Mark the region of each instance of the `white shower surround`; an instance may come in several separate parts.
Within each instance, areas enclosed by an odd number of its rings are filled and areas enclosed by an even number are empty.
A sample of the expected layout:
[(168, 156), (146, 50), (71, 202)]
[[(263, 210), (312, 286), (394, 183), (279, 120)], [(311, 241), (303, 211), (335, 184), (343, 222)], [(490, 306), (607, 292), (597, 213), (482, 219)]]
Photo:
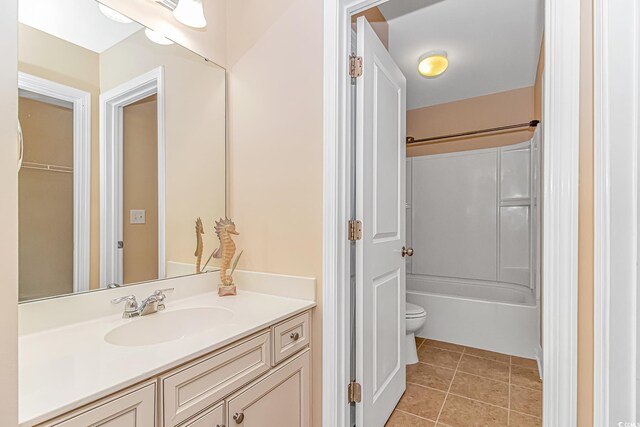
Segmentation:
[[(407, 301), (424, 307), (427, 312), (427, 323), (415, 335), (535, 359), (539, 351), (539, 310), (537, 238), (538, 162), (538, 132), (532, 141), (507, 147), (415, 158), (407, 166), (409, 198), (407, 217), (409, 243), (417, 252), (409, 263), (407, 281)], [(527, 227), (507, 238), (503, 227), (510, 209), (519, 209), (530, 217)], [(426, 186), (425, 179), (440, 180)]]

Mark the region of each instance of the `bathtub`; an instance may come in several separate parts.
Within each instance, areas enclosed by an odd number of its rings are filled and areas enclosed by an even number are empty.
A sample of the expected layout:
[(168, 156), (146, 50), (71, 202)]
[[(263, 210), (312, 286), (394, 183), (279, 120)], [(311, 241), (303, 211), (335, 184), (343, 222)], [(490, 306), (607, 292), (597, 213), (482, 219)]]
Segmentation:
[(539, 358), (539, 308), (534, 293), (529, 289), (501, 283), (479, 282), (445, 278), (436, 278), (407, 274), (407, 301), (425, 308), (427, 315), (426, 325), (417, 332), (416, 336), (449, 342), (534, 359)]

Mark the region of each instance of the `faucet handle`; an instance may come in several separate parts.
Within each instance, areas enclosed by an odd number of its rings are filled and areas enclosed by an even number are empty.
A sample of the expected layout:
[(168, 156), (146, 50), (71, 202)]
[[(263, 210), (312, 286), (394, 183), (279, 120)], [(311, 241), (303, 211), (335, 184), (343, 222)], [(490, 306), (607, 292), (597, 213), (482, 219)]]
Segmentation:
[(133, 312), (137, 310), (138, 308), (138, 303), (135, 296), (133, 295), (127, 295), (129, 296), (125, 296), (113, 299), (111, 301), (112, 304), (118, 304), (122, 302), (125, 302), (125, 308), (124, 312), (127, 313)]
[(164, 302), (167, 296), (166, 294), (171, 294), (174, 290), (174, 288), (167, 288), (165, 289), (156, 290), (153, 294), (156, 296), (158, 303), (157, 310), (160, 311), (164, 310), (166, 308)]
[(168, 294), (172, 293), (174, 290), (174, 288), (167, 288), (165, 289), (161, 289), (154, 291), (154, 295), (158, 297), (162, 300), (164, 300)]

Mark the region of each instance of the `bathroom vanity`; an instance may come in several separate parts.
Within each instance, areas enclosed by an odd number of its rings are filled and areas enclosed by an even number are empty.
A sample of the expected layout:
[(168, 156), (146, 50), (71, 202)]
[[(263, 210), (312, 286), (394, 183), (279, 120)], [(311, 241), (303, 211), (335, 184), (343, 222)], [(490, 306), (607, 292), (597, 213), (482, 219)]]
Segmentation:
[[(195, 427), (266, 426), (306, 427), (310, 425), (311, 323), (315, 297), (315, 279), (236, 271), (233, 276), (239, 295), (220, 298), (217, 292), (222, 262), (207, 257), (220, 245), (220, 218), (228, 218), (226, 186), (226, 69), (167, 38), (162, 25), (138, 22), (96, 1), (19, 0), (19, 161), (19, 426)], [(238, 248), (255, 257), (246, 245), (252, 237), (238, 223)], [(157, 8), (176, 7), (176, 2), (165, 2)]]
[[(282, 297), (240, 289), (238, 296), (220, 298), (215, 291), (205, 289), (216, 274), (204, 275), (164, 281), (183, 287), (178, 298), (167, 297), (167, 310), (139, 318), (123, 319), (120, 312), (38, 331), (38, 325), (20, 337), (20, 425), (76, 427), (93, 425), (110, 426), (214, 427), (231, 426), (310, 426), (310, 374), (311, 310), (315, 304), (309, 300)], [(64, 309), (64, 301), (44, 300), (41, 312)], [(139, 286), (141, 293), (157, 288), (158, 283)], [(100, 302), (90, 293), (85, 303), (89, 306)]]

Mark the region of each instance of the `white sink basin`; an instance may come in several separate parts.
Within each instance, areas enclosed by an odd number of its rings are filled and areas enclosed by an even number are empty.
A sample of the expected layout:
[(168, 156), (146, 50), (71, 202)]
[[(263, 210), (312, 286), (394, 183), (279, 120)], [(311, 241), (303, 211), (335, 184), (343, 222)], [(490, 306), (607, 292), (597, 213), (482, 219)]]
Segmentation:
[(142, 346), (158, 344), (177, 340), (189, 335), (194, 335), (229, 323), (234, 315), (232, 311), (224, 308), (214, 307), (204, 307), (200, 308), (183, 309), (164, 312), (160, 312), (145, 316), (128, 320), (126, 324), (116, 327), (106, 334), (104, 338), (106, 342), (119, 346)]

